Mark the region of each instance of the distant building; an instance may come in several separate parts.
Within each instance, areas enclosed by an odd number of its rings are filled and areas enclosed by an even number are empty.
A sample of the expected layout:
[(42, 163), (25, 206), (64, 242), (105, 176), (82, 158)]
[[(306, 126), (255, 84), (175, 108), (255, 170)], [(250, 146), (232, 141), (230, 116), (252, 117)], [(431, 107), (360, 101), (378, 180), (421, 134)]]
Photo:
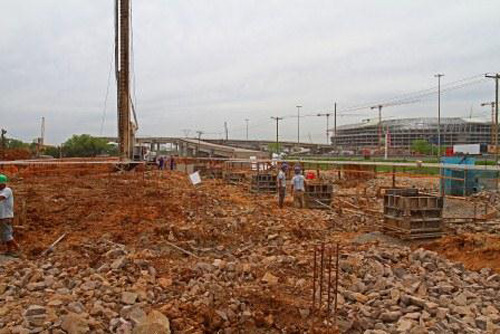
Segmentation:
[[(381, 122), (381, 126), (379, 126), (378, 120), (371, 119), (361, 123), (341, 126), (337, 127), (337, 136), (331, 137), (332, 143), (343, 149), (352, 149), (375, 148), (380, 146), (379, 137), (384, 142), (386, 130), (389, 134), (389, 145), (394, 148), (409, 149), (414, 141), (420, 139), (426, 140), (434, 144), (438, 143), (438, 118), (407, 118), (405, 119), (386, 120)], [(483, 120), (470, 118), (449, 117), (445, 118), (441, 118), (441, 146), (450, 146), (456, 144), (490, 144), (492, 141), (492, 124)]]

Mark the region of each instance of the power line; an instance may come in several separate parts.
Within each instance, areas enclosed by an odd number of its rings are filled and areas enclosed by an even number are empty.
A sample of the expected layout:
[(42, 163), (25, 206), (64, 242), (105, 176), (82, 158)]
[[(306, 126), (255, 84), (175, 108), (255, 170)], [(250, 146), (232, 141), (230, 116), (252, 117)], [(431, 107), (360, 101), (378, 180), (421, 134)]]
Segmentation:
[(106, 119), (107, 107), (107, 103), (109, 95), (110, 84), (111, 80), (111, 75), (113, 67), (113, 55), (112, 55), (109, 66), (109, 70), (107, 82), (107, 86), (105, 96), (103, 108), (101, 123), (100, 130), (100, 134), (102, 137), (103, 133), (104, 125)]

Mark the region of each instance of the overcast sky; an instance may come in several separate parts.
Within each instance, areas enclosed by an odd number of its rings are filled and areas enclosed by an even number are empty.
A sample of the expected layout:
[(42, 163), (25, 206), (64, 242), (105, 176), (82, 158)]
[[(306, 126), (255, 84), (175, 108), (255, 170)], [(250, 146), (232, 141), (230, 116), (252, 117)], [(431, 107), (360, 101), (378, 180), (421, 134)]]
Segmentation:
[[(443, 84), (485, 73), (500, 71), (500, 1), (496, 0), (409, 0), (347, 1), (239, 0), (133, 0), (134, 65), (136, 106), (140, 125), (139, 135), (183, 136), (183, 129), (206, 131), (205, 137), (219, 137), (227, 120), (230, 138), (245, 138), (245, 119), (249, 119), (251, 139), (275, 138), (275, 125), (269, 116), (295, 115), (298, 103), (304, 115), (332, 111), (334, 100), (339, 104), (339, 125), (377, 116), (369, 108), (344, 115), (346, 107), (375, 102), (383, 102), (402, 94), (436, 86), (435, 73), (444, 73)], [(0, 0), (0, 125), (16, 137), (29, 141), (39, 135), (40, 119), (45, 115), (47, 143), (58, 143), (75, 133), (101, 135), (116, 135), (116, 86), (112, 74), (107, 101), (106, 96), (114, 43), (113, 0), (32, 0), (16, 1)], [(442, 116), (464, 116), (487, 117), (489, 109), (479, 105), (494, 99), (493, 79), (485, 79), (474, 84), (444, 93), (442, 99)], [(435, 95), (413, 104), (389, 107), (383, 110), (384, 118), (436, 115)], [(303, 117), (301, 121), (301, 141), (325, 142), (325, 117)], [(297, 118), (287, 118), (280, 123), (281, 139), (297, 140)]]

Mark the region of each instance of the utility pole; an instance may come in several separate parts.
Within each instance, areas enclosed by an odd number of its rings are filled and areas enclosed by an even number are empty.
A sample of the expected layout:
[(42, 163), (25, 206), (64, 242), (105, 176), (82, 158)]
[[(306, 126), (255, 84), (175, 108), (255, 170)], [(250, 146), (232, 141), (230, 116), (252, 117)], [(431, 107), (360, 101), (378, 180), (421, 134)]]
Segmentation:
[(225, 136), (225, 140), (228, 141), (228, 127), (227, 122), (224, 122)]
[(382, 145), (382, 109), (383, 105), (380, 105), (376, 106), (372, 106), (371, 109), (378, 109), (378, 142), (380, 149)]
[(246, 138), (247, 142), (249, 138), (249, 130), (248, 132), (249, 128), (249, 119), (245, 119), (246, 125)]
[(491, 105), (491, 133), (490, 137), (491, 137), (490, 141), (493, 146), (495, 142), (494, 140), (495, 136), (494, 126), (495, 120), (495, 102), (493, 101), (494, 102), (481, 103), (481, 106), (484, 106)]
[(295, 106), (297, 107), (297, 145), (300, 146), (300, 109), (302, 106), (300, 105)]
[(41, 120), (41, 132), (40, 143), (41, 147), (43, 147), (45, 140), (45, 117), (42, 117)]
[(200, 154), (199, 153), (200, 148), (201, 144), (201, 137), (203, 133), (203, 131), (196, 131), (196, 132), (198, 136), (198, 145), (196, 155)]
[(319, 117), (326, 116), (326, 144), (328, 145), (330, 143), (329, 136), (329, 117), (333, 114), (331, 113), (318, 113), (317, 116)]
[(337, 104), (335, 101), (334, 106), (334, 150), (336, 153), (337, 149)]
[(115, 0), (115, 69), (117, 81), (117, 95), (118, 127), (119, 151), (121, 160), (127, 160), (133, 158), (134, 134), (134, 128), (131, 122), (130, 76), (129, 78), (130, 63), (130, 0)]
[(283, 117), (272, 117), (270, 118), (276, 120), (276, 149), (278, 155), (280, 150), (279, 147), (279, 121), (283, 120)]
[(2, 159), (4, 160), (6, 156), (6, 139), (5, 134), (6, 136), (7, 132), (5, 129), (1, 129), (1, 139), (2, 155)]
[(445, 76), (443, 74), (437, 74), (433, 75), (438, 79), (438, 130), (438, 148), (437, 152), (438, 158), (438, 162), (440, 162), (441, 156), (441, 77)]
[[(498, 114), (499, 85), (500, 73), (495, 73), (497, 74), (491, 75), (486, 74), (485, 77), (487, 78), (491, 78), (495, 79), (495, 114), (494, 131), (494, 135), (495, 155), (495, 161), (497, 166), (498, 164), (499, 159), (498, 150), (498, 120), (499, 112)], [(497, 184), (498, 186), (498, 181)]]

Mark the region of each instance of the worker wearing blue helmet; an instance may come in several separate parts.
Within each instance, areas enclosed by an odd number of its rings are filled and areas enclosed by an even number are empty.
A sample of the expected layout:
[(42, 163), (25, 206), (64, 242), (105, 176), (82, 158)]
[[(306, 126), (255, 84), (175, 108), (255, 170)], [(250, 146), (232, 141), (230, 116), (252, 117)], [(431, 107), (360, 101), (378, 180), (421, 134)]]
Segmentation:
[(285, 196), (286, 196), (286, 173), (288, 169), (288, 165), (285, 161), (281, 166), (280, 170), (277, 177), (278, 195), (278, 203), (280, 208), (283, 208)]

